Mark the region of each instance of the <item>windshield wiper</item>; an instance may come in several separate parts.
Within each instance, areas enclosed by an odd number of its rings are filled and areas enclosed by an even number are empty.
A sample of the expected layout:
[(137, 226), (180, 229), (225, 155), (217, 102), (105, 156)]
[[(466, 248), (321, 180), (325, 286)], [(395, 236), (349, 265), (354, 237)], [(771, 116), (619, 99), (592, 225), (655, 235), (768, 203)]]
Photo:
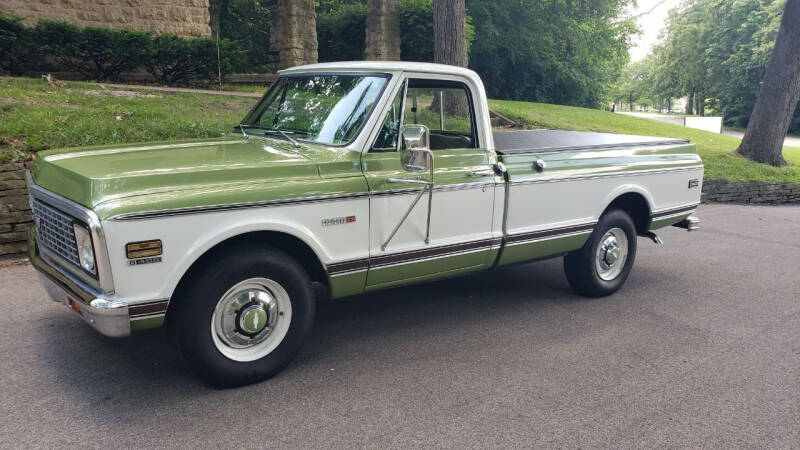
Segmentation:
[(297, 148), (303, 147), (302, 146), (297, 140), (293, 138), (285, 131), (281, 129), (277, 128), (263, 128), (264, 131), (269, 132), (275, 132), (279, 133), (288, 140), (292, 142), (293, 145)]
[(250, 128), (260, 130), (266, 133), (276, 133), (280, 134), (288, 140), (298, 149), (303, 146), (295, 139), (290, 136), (289, 133), (294, 134), (297, 132), (293, 131), (288, 131), (277, 128), (273, 128), (265, 127), (257, 125), (250, 125), (240, 124), (235, 127), (235, 129), (238, 128), (246, 139), (248, 135), (245, 130)]

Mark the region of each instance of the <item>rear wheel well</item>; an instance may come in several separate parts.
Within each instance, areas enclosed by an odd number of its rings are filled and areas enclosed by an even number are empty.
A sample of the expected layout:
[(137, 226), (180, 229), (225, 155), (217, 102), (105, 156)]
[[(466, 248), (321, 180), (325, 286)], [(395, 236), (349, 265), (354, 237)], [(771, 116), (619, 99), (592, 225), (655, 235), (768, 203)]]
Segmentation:
[(186, 287), (192, 283), (194, 278), (202, 273), (204, 268), (215, 261), (223, 253), (239, 245), (258, 244), (265, 244), (281, 250), (292, 256), (306, 271), (310, 279), (314, 282), (318, 282), (326, 286), (328, 285), (327, 272), (314, 251), (304, 242), (295, 236), (281, 232), (267, 231), (259, 231), (237, 235), (219, 243), (209, 249), (194, 262), (184, 274), (173, 292), (172, 299), (179, 297)]
[(638, 193), (631, 192), (621, 195), (611, 202), (604, 212), (614, 209), (619, 209), (625, 211), (633, 220), (637, 234), (642, 235), (646, 234), (649, 228), (650, 222), (650, 208), (648, 203), (644, 196)]

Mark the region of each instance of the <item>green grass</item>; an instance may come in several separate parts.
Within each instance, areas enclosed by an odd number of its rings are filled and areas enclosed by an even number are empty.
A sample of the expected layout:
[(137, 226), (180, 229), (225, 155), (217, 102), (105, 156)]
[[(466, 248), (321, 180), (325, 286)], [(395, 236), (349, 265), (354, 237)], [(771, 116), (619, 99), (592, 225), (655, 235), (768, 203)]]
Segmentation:
[[(222, 83), (222, 91), (231, 91), (263, 94), (267, 92), (271, 86), (268, 85), (250, 84), (238, 84)], [(212, 84), (207, 87), (207, 89), (217, 90), (220, 87), (216, 84)]]
[[(42, 79), (16, 78), (0, 78), (0, 163), (29, 157), (29, 153), (50, 148), (219, 136), (222, 129), (229, 130), (241, 120), (257, 99), (231, 96), (174, 93), (146, 90), (105, 89), (94, 83), (65, 82), (59, 86), (52, 86)], [(698, 150), (704, 161), (708, 178), (725, 178), (738, 181), (786, 181), (800, 183), (800, 148), (784, 148), (784, 156), (791, 165), (779, 168), (752, 162), (732, 154), (740, 141), (735, 138), (655, 121), (589, 109), (545, 104), (493, 100), (489, 102), (493, 109), (530, 127), (552, 128), (688, 138), (698, 146)]]
[(672, 124), (591, 109), (545, 104), (510, 101), (490, 100), (490, 107), (498, 112), (531, 128), (548, 128), (672, 137), (689, 139), (696, 144), (705, 166), (705, 176), (709, 178), (728, 179), (734, 181), (776, 181), (800, 183), (800, 148), (784, 148), (784, 157), (790, 164), (783, 167), (775, 167), (750, 161), (733, 153), (741, 140), (734, 137), (697, 130)]
[(219, 136), (222, 130), (229, 130), (240, 121), (258, 99), (242, 97), (173, 93), (145, 90), (105, 89), (98, 84), (73, 82), (65, 82), (55, 87), (42, 79), (16, 78), (0, 78), (0, 163), (27, 158), (31, 152), (52, 148), (90, 145)]

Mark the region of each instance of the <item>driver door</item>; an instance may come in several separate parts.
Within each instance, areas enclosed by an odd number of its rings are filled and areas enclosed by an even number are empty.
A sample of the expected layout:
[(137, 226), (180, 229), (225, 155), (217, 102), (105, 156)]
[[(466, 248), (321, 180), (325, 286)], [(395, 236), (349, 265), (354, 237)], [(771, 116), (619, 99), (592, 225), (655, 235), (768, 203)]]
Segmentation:
[[(502, 181), (493, 172), (494, 156), (480, 147), (470, 89), (464, 83), (447, 80), (411, 79), (406, 80), (387, 112), (380, 132), (371, 150), (363, 155), (363, 167), (370, 191), (370, 259), (366, 287), (372, 289), (483, 269), (493, 261), (499, 242), (492, 234), (495, 184)], [(412, 204), (424, 186), (419, 181), (429, 180), (430, 172), (409, 172), (404, 169), (399, 152), (399, 125), (424, 124), (430, 129), (430, 146), (434, 156), (434, 184), (432, 196), (423, 194), (412, 209)], [(426, 241), (429, 204), (431, 208), (429, 237)], [(390, 239), (400, 221), (404, 221)]]

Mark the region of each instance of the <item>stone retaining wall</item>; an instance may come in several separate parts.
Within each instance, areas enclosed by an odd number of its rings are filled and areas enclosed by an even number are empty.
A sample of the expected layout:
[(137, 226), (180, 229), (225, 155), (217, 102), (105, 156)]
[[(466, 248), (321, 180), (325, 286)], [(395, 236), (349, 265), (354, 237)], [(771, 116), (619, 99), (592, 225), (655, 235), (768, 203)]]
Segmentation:
[(1, 0), (0, 5), (0, 13), (22, 17), (27, 25), (31, 25), (42, 19), (63, 20), (81, 26), (96, 26), (116, 28), (128, 28), (161, 33), (168, 33), (186, 37), (211, 35), (209, 4), (209, 0)]
[(25, 252), (28, 231), (32, 225), (25, 179), (26, 164), (20, 163), (0, 165), (0, 255), (15, 254)]
[(702, 202), (720, 202), (750, 204), (773, 204), (800, 203), (800, 184), (794, 183), (768, 182), (733, 182), (723, 179), (712, 179), (703, 181), (702, 192)]

